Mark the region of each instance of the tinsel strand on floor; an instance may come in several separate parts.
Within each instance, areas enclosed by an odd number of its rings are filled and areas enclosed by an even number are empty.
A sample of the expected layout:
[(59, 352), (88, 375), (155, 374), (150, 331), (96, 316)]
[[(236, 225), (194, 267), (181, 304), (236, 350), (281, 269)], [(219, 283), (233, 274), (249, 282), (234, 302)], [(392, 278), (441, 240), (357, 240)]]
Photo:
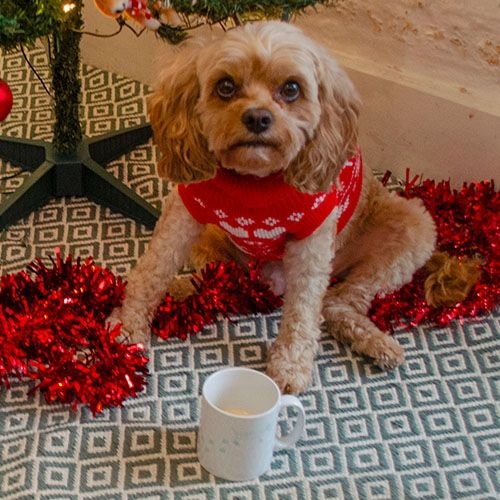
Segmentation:
[(426, 322), (444, 326), (454, 319), (462, 319), (488, 314), (500, 301), (500, 193), (496, 192), (493, 182), (485, 182), (464, 184), (461, 189), (452, 189), (448, 181), (436, 182), (432, 180), (426, 180), (420, 183), (408, 179), (403, 194), (406, 198), (421, 198), (435, 221), (438, 235), (437, 253), (428, 265), (417, 272), (410, 283), (393, 293), (374, 299), (370, 313), (371, 319), (383, 330), (392, 330), (397, 326), (413, 326)]

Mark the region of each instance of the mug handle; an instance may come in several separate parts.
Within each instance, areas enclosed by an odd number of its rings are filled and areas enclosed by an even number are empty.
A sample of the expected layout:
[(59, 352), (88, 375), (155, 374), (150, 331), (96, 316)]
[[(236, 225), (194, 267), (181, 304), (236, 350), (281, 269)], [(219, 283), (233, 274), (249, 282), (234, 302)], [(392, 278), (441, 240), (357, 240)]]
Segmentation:
[(292, 430), (287, 435), (276, 438), (274, 449), (276, 450), (280, 450), (294, 445), (302, 435), (305, 427), (305, 411), (303, 406), (299, 399), (292, 395), (282, 395), (280, 402), (280, 411), (287, 406), (295, 407), (298, 411), (297, 420)]

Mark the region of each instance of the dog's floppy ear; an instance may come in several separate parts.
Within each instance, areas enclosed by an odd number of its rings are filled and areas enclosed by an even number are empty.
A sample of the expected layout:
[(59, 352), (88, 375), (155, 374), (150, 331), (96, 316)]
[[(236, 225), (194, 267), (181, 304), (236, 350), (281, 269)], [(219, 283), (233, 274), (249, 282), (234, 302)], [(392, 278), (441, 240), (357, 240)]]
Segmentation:
[(158, 173), (169, 180), (182, 183), (210, 178), (215, 174), (215, 162), (207, 147), (195, 109), (199, 94), (199, 87), (196, 71), (196, 62), (199, 47), (187, 47), (172, 58), (167, 60), (167, 65), (160, 74), (158, 85), (148, 99), (148, 108), (155, 141), (161, 153), (158, 165)]
[(313, 138), (305, 147), (285, 172), (286, 180), (301, 191), (310, 192), (326, 191), (335, 180), (345, 161), (355, 154), (358, 144), (358, 129), (359, 99), (349, 78), (324, 48), (315, 45), (314, 51), (311, 55), (315, 61), (321, 111), (320, 121), (315, 131)]

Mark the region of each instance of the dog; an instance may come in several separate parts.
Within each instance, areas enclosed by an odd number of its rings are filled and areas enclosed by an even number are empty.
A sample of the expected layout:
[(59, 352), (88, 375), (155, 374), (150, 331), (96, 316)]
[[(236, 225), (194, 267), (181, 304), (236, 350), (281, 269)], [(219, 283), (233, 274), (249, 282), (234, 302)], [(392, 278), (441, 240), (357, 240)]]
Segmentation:
[(148, 101), (153, 136), (161, 154), (158, 166), (159, 174), (176, 184), (166, 198), (149, 246), (129, 275), (123, 306), (112, 314), (115, 321), (120, 321), (134, 341), (146, 341), (149, 323), (167, 288), (191, 254), (198, 265), (206, 261), (232, 259), (244, 263), (251, 257), (265, 262), (263, 275), (277, 292), (283, 292), (282, 317), (278, 334), (268, 353), (267, 371), (284, 393), (300, 393), (309, 387), (322, 328), (383, 369), (393, 369), (404, 361), (404, 350), (393, 337), (379, 330), (367, 316), (371, 302), (377, 294), (389, 292), (410, 281), (414, 272), (426, 263), (435, 248), (436, 232), (433, 220), (418, 199), (407, 200), (387, 190), (363, 163), (358, 138), (359, 99), (349, 79), (329, 52), (294, 26), (280, 21), (264, 21), (235, 28), (209, 42), (193, 42), (169, 61)]

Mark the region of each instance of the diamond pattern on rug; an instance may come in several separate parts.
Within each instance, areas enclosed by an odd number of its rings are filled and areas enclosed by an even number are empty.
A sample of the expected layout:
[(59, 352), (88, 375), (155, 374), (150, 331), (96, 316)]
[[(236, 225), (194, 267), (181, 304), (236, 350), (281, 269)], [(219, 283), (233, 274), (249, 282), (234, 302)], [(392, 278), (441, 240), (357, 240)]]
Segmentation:
[[(270, 470), (256, 481), (234, 483), (215, 478), (201, 468), (195, 455), (200, 390), (205, 379), (218, 368), (229, 365), (241, 365), (264, 370), (268, 346), (276, 336), (280, 320), (280, 311), (268, 315), (239, 317), (217, 323), (189, 341), (153, 339), (149, 355), (151, 375), (145, 391), (119, 408), (108, 409), (94, 417), (85, 406), (73, 410), (61, 405), (47, 405), (38, 393), (27, 395), (33, 384), (27, 380), (13, 381), (11, 389), (0, 388), (0, 498), (8, 500), (40, 499), (208, 500), (435, 499), (492, 499), (500, 497), (500, 440), (499, 423), (500, 328), (498, 311), (488, 317), (451, 325), (445, 328), (428, 325), (411, 331), (399, 330), (394, 334), (407, 350), (407, 361), (396, 371), (383, 373), (325, 335), (321, 338), (312, 387), (300, 397), (307, 411), (306, 433), (295, 448), (276, 452)], [(89, 257), (124, 277), (147, 245), (152, 233), (139, 224), (81, 198), (56, 199), (0, 234), (0, 267), (2, 274), (17, 272), (35, 257), (49, 258), (56, 247), (75, 256)], [(84, 85), (82, 119), (89, 137), (146, 121), (144, 102), (149, 89), (137, 82), (86, 65), (81, 69)], [(3, 56), (0, 72), (15, 94), (15, 106), (8, 119), (0, 125), (0, 134), (50, 140), (52, 115), (51, 100), (16, 53)], [(168, 189), (155, 175), (156, 151), (150, 142), (109, 165), (109, 171), (158, 207)], [(6, 179), (19, 171), (16, 167), (0, 162), (0, 199), (20, 185), (27, 174)], [(49, 78), (44, 50), (35, 48), (29, 56), (46, 82)], [(282, 418), (279, 429), (287, 428)]]

